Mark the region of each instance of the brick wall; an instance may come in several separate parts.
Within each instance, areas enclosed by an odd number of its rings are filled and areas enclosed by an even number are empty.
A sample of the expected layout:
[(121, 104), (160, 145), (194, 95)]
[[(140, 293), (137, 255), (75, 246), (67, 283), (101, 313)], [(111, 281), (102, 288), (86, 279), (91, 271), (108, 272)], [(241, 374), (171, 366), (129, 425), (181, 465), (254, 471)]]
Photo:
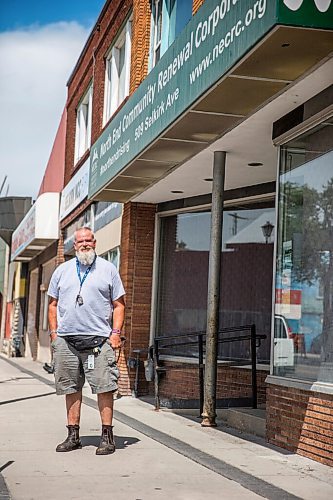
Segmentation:
[(305, 456), (327, 465), (333, 466), (333, 395), (329, 395), (292, 388), (268, 384), (267, 389), (267, 440), (271, 443), (295, 453)]
[[(147, 349), (149, 342), (152, 286), (152, 276), (155, 220), (156, 206), (151, 204), (137, 203), (128, 203), (124, 205), (122, 224), (120, 272), (126, 292), (126, 309), (125, 322), (126, 342), (125, 351), (127, 356), (133, 357), (133, 349)], [(144, 394), (147, 390), (147, 385), (144, 378), (143, 364), (141, 362), (140, 379), (139, 386)], [(135, 371), (133, 368), (129, 374), (132, 387), (134, 381)], [(143, 354), (142, 359), (147, 356)]]
[(84, 162), (90, 153), (88, 153), (74, 166), (74, 158), (75, 136), (76, 112), (77, 106), (84, 95), (92, 79), (94, 83), (93, 88), (93, 98), (92, 131), (91, 143), (93, 144), (100, 135), (102, 128), (105, 72), (105, 57), (112, 43), (126, 19), (132, 10), (132, 0), (109, 0), (105, 5), (96, 25), (94, 30), (93, 30), (69, 81), (68, 89), (67, 110), (66, 152), (65, 157), (65, 176), (64, 183), (66, 185), (77, 170)]
[(193, 0), (193, 5), (192, 9), (193, 15), (195, 14), (204, 2), (206, 0)]
[[(105, 56), (117, 34), (131, 12), (133, 16), (132, 23), (132, 48), (130, 86), (130, 94), (133, 93), (147, 75), (150, 37), (150, 0), (114, 0), (106, 3), (96, 25), (96, 29), (91, 33), (89, 40), (74, 70), (68, 86), (66, 147), (64, 184), (66, 185), (86, 160), (89, 155), (89, 151), (74, 165), (75, 132), (76, 120), (76, 109), (92, 78), (94, 82), (93, 93), (92, 134), (91, 143), (93, 144), (100, 135), (103, 128), (102, 120), (103, 116), (105, 71)], [(66, 227), (70, 222), (87, 208), (90, 202), (86, 201), (78, 206), (74, 212), (61, 222), (61, 228)]]
[(132, 51), (131, 66), (130, 89), (130, 94), (135, 91), (146, 76), (148, 71), (149, 48), (150, 40), (150, 23), (151, 15), (150, 0), (133, 0), (133, 10), (132, 33)]
[(60, 229), (59, 232), (59, 237), (57, 247), (57, 252), (55, 264), (56, 267), (65, 261), (64, 250), (64, 231)]
[[(160, 395), (162, 398), (183, 399), (199, 399), (199, 391), (198, 366), (194, 364), (187, 364), (168, 361), (164, 361), (163, 364), (166, 368), (166, 373), (161, 377), (160, 390)], [(226, 366), (219, 366), (217, 376), (217, 399), (232, 398), (243, 398), (252, 396), (251, 375), (251, 370), (249, 369)], [(265, 379), (267, 376), (267, 371), (257, 371), (258, 403), (260, 404), (264, 403), (266, 398), (266, 390)], [(153, 390), (153, 385), (150, 389)]]

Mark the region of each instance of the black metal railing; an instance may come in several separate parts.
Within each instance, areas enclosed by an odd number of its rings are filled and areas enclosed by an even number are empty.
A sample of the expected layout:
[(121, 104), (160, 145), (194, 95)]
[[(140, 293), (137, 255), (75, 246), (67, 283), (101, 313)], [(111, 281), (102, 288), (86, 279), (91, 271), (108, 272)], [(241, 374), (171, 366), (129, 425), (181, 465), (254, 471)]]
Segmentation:
[[(160, 407), (159, 383), (160, 375), (168, 369), (160, 363), (160, 356), (164, 349), (176, 348), (180, 346), (197, 345), (198, 351), (198, 366), (199, 388), (200, 416), (203, 412), (204, 392), (204, 356), (206, 336), (206, 332), (194, 332), (178, 335), (155, 337), (153, 354), (154, 358), (155, 378), (155, 408), (157, 411)], [(257, 409), (257, 384), (256, 351), (259, 346), (261, 341), (267, 337), (265, 334), (257, 334), (255, 324), (250, 325), (244, 325), (233, 327), (223, 328), (218, 331), (218, 344), (234, 342), (249, 341), (250, 343), (251, 365), (252, 407)], [(238, 361), (228, 363), (239, 366), (242, 362)], [(243, 333), (237, 335), (235, 333)]]

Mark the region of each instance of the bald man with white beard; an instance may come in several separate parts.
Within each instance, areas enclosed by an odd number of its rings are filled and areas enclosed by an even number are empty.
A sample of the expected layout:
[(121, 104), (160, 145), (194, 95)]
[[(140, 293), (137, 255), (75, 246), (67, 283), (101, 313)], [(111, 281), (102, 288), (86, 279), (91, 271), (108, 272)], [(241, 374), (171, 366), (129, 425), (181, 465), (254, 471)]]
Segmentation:
[(56, 452), (68, 452), (82, 447), (79, 432), (82, 398), (82, 388), (86, 378), (93, 393), (97, 395), (102, 427), (100, 444), (96, 451), (96, 455), (108, 455), (115, 451), (112, 422), (113, 414), (113, 393), (118, 389), (117, 382), (119, 375), (115, 360), (114, 349), (121, 347), (121, 338), (124, 319), (125, 303), (124, 298), (125, 292), (118, 272), (114, 265), (95, 254), (96, 241), (90, 228), (83, 227), (76, 230), (74, 247), (76, 252), (76, 257), (60, 265), (53, 273), (48, 290), (49, 299), (49, 324), (55, 374), (56, 391), (58, 395), (65, 395), (66, 401), (68, 435), (65, 441), (57, 446)]

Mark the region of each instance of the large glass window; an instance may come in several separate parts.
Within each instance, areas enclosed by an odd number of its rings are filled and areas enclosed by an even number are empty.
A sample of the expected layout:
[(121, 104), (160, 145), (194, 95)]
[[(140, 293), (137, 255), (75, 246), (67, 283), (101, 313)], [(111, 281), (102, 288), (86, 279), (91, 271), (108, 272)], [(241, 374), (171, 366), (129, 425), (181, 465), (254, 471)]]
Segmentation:
[[(256, 323), (257, 331), (268, 335), (258, 351), (258, 360), (268, 363), (270, 355), (270, 331), (271, 327), (273, 251), (275, 212), (272, 203), (251, 207), (247, 205), (234, 207), (225, 211), (223, 216), (221, 294), (220, 311), (220, 328)], [(211, 211), (203, 211), (195, 213), (183, 213), (161, 218), (160, 258), (156, 334), (170, 336), (206, 330), (208, 273)], [(237, 344), (222, 344), (218, 356), (222, 359), (249, 359), (249, 342), (242, 342)], [(173, 347), (167, 353), (191, 356), (197, 353), (196, 349), (185, 345), (175, 351)], [(268, 223), (272, 232), (265, 236), (263, 228)]]
[(333, 120), (329, 120), (285, 145), (281, 148), (279, 186), (279, 227), (277, 253), (274, 345), (273, 356), (274, 374), (311, 381), (333, 382), (333, 150)]

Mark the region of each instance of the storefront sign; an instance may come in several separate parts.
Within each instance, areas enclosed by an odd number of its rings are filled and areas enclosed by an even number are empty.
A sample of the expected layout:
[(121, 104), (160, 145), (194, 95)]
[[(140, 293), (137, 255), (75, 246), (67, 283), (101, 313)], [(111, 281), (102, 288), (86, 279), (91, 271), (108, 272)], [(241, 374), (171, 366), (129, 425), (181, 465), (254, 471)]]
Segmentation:
[(59, 193), (43, 193), (38, 197), (36, 201), (12, 235), (11, 254), (11, 261), (15, 260), (19, 258), (26, 260), (30, 260), (34, 257), (59, 237), (59, 226), (58, 222), (59, 212)]
[(77, 173), (65, 187), (61, 194), (61, 199), (59, 219), (60, 221), (64, 219), (88, 194), (89, 165), (90, 160), (88, 159), (80, 169)]
[(332, 0), (280, 0), (279, 13), (279, 23), (284, 24), (291, 24), (301, 26), (321, 28), (332, 28), (333, 20), (333, 4)]
[(275, 20), (276, 10), (276, 3), (259, 0), (207, 0), (187, 25), (182, 33), (172, 45), (92, 147), (90, 174), (89, 197), (93, 196), (155, 139), (203, 93), (210, 87), (271, 28)]
[(92, 147), (90, 170), (89, 197), (92, 198), (132, 161), (205, 92), (213, 85), (265, 35), (276, 24), (285, 24), (323, 27), (328, 24), (332, 24), (331, 7), (325, 10), (320, 0), (305, 0), (304, 5), (298, 0), (299, 10), (291, 10), (292, 0), (207, 0), (192, 19), (137, 90), (129, 99)]
[(30, 242), (34, 239), (35, 233), (35, 205), (31, 207), (31, 208), (21, 223), (18, 227), (14, 232), (12, 236), (11, 253), (11, 260), (14, 260), (16, 256), (20, 254), (24, 248), (26, 248)]

